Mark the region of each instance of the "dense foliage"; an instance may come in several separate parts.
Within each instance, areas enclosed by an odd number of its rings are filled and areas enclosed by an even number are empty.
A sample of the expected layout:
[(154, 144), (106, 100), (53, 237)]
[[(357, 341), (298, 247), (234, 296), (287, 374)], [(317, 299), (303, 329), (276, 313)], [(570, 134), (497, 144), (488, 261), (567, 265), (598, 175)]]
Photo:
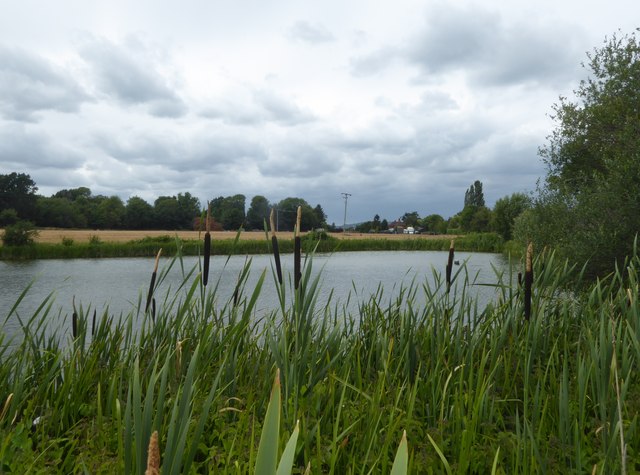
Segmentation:
[(34, 244), (34, 240), (38, 233), (33, 224), (28, 221), (18, 221), (17, 223), (7, 226), (2, 235), (2, 241), (5, 246), (11, 246), (20, 247), (32, 245)]
[(631, 251), (636, 234), (640, 229), (640, 133), (640, 44), (635, 33), (630, 35), (614, 35), (588, 56), (587, 68), (589, 75), (574, 92), (575, 99), (563, 98), (554, 107), (556, 127), (541, 153), (548, 167), (547, 177), (532, 210), (524, 214), (517, 225), (517, 234), (521, 240), (532, 239), (539, 246), (552, 246), (576, 262), (588, 262), (589, 273), (602, 275), (621, 263)]

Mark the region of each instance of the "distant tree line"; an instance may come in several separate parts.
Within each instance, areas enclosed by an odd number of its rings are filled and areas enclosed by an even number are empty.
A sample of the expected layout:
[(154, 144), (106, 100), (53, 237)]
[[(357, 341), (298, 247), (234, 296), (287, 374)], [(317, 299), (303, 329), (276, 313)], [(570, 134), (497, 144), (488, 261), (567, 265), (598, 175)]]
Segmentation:
[(366, 233), (373, 232), (402, 232), (406, 229), (413, 228), (415, 232), (434, 234), (459, 234), (477, 232), (495, 232), (499, 234), (506, 240), (512, 239), (513, 227), (517, 217), (532, 206), (531, 198), (523, 193), (513, 193), (498, 200), (492, 210), (485, 205), (482, 181), (476, 180), (465, 193), (463, 209), (453, 216), (447, 219), (438, 214), (430, 214), (422, 218), (417, 211), (406, 212), (399, 219), (392, 221), (385, 219), (381, 220), (378, 214), (374, 216), (373, 220), (358, 224), (355, 228), (356, 232)]
[[(36, 183), (26, 174), (13, 172), (5, 175), (0, 174), (0, 228), (22, 221), (28, 221), (40, 227), (103, 229), (128, 229), (137, 230), (160, 229), (168, 230), (195, 229), (204, 225), (202, 218), (205, 214), (207, 205), (187, 192), (171, 196), (160, 196), (151, 204), (135, 195), (125, 202), (117, 196), (93, 195), (90, 189), (86, 187), (61, 190), (49, 197), (38, 195)], [(321, 206), (311, 207), (304, 199), (290, 197), (272, 204), (263, 196), (254, 196), (247, 211), (245, 195), (237, 195), (213, 198), (209, 203), (214, 222), (212, 227), (219, 230), (262, 229), (273, 207), (277, 220), (278, 230), (291, 231), (295, 225), (298, 205), (302, 207), (302, 231), (326, 226), (326, 216)]]

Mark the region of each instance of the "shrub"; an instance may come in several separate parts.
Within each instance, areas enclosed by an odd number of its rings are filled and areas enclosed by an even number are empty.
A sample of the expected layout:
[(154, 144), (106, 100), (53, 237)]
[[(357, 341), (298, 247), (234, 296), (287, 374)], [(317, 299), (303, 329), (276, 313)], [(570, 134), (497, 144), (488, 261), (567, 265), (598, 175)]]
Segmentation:
[(102, 240), (96, 235), (91, 235), (89, 238), (89, 244), (93, 246), (102, 244)]
[(7, 226), (12, 225), (18, 222), (19, 218), (16, 209), (11, 208), (0, 211), (0, 226)]
[(62, 245), (68, 247), (73, 245), (74, 244), (74, 240), (72, 238), (64, 237), (63, 235), (62, 240)]
[(39, 235), (32, 222), (26, 221), (20, 221), (12, 225), (7, 226), (2, 236), (2, 240), (5, 246), (23, 246), (32, 245), (36, 236)]

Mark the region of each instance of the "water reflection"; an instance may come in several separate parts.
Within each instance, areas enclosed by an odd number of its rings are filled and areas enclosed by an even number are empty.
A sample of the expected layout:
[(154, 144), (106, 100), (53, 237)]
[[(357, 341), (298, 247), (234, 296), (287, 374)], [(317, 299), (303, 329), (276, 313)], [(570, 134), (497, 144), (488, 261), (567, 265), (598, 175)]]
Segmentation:
[[(49, 294), (53, 294), (52, 318), (63, 318), (71, 314), (73, 297), (78, 306), (95, 308), (100, 315), (107, 307), (110, 315), (135, 313), (140, 301), (144, 305), (148, 283), (154, 264), (154, 258), (43, 260), (21, 262), (0, 262), (0, 316), (4, 333), (9, 336), (19, 333), (19, 318), (27, 321)], [(384, 299), (393, 299), (401, 289), (414, 282), (419, 285), (426, 281), (433, 283), (433, 267), (443, 274), (447, 258), (447, 252), (394, 251), (390, 252), (356, 252), (314, 256), (313, 273), (321, 272), (321, 285), (317, 305), (324, 306), (332, 293), (332, 306), (348, 304), (347, 311), (356, 311), (358, 303), (369, 299), (380, 287), (384, 288)], [(217, 257), (212, 258), (209, 289), (218, 284), (218, 302), (222, 304), (232, 296), (238, 277), (246, 260), (245, 256)], [(263, 270), (268, 273), (257, 304), (258, 314), (275, 309), (278, 305), (274, 280), (271, 276), (271, 257), (267, 255), (252, 256), (251, 272), (246, 286), (247, 292), (253, 290)], [(501, 255), (494, 254), (458, 252), (456, 256), (461, 262), (465, 261), (470, 275), (478, 275), (478, 283), (495, 283), (496, 279), (492, 266), (504, 270), (508, 264)], [(187, 273), (199, 264), (196, 257), (187, 257), (173, 266), (157, 291), (157, 295), (163, 295), (169, 289), (177, 289)], [(290, 279), (293, 269), (292, 255), (283, 255), (283, 270), (286, 279)], [(485, 302), (494, 295), (492, 288), (479, 286), (474, 289)], [(12, 316), (6, 317), (20, 295), (32, 283), (31, 288)], [(168, 266), (170, 259), (164, 258), (160, 268)], [(418, 305), (422, 295), (418, 292)]]

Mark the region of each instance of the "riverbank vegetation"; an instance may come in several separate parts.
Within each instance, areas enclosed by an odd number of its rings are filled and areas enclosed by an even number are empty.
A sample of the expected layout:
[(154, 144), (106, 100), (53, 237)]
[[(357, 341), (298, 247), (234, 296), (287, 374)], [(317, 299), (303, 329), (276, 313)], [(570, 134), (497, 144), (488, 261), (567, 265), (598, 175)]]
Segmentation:
[[(473, 286), (488, 284), (475, 281), (462, 264), (452, 276), (452, 289), (434, 269), (435, 284), (418, 281), (389, 295), (384, 288), (360, 303), (358, 313), (347, 313), (340, 301), (316, 307), (321, 276), (312, 274), (312, 258), (304, 263), (298, 291), (288, 275), (278, 287), (279, 307), (259, 310), (255, 305), (267, 275), (262, 274), (255, 289), (244, 286), (251, 262), (239, 275), (235, 295), (218, 295), (213, 274), (205, 289), (197, 267), (185, 270), (181, 288), (165, 288), (164, 277), (172, 266), (182, 266), (179, 256), (160, 267), (147, 311), (142, 294), (130, 313), (121, 317), (93, 307), (90, 302), (78, 302), (59, 315), (52, 314), (53, 295), (46, 299), (33, 315), (21, 315), (14, 306), (5, 318), (20, 321), (19, 334), (0, 341), (0, 458), (3, 472), (144, 473), (150, 436), (157, 430), (162, 474), (193, 470), (212, 473), (252, 473), (274, 376), (279, 370), (281, 387), (281, 434), (272, 441), (282, 452), (294, 428), (298, 433), (292, 454), (293, 473), (303, 473), (308, 465), (312, 473), (389, 473), (404, 431), (408, 441), (408, 473), (622, 473), (640, 469), (638, 414), (640, 410), (640, 319), (638, 315), (638, 256), (610, 276), (579, 292), (571, 292), (581, 273), (547, 253), (534, 259), (529, 322), (524, 319), (524, 294), (515, 271), (496, 275), (495, 300), (483, 308), (474, 299)], [(425, 306), (414, 304), (418, 292), (426, 293)]]
[[(28, 245), (8, 245), (0, 246), (0, 259), (10, 260), (126, 257), (154, 257), (161, 246), (172, 256), (179, 252), (183, 255), (200, 255), (202, 251), (202, 241), (193, 239), (183, 240), (171, 235), (151, 236), (127, 242), (110, 242), (101, 240), (97, 234), (91, 237), (88, 242), (76, 242), (69, 238), (63, 238), (57, 243), (36, 243), (32, 242)], [(314, 249), (320, 252), (409, 250), (440, 251), (448, 250), (451, 238), (439, 238), (432, 236), (422, 238), (417, 236), (396, 236), (392, 238), (361, 236), (351, 236), (347, 239), (339, 239), (323, 232), (311, 232), (302, 237), (303, 251), (308, 252)], [(212, 255), (224, 255), (239, 254), (244, 255), (272, 253), (270, 242), (262, 232), (261, 239), (242, 239), (242, 232), (222, 239), (211, 239), (210, 247)], [(481, 233), (461, 236), (456, 238), (456, 248), (461, 251), (484, 252), (501, 252), (503, 248), (503, 240), (496, 233)], [(290, 253), (294, 251), (294, 237), (279, 240), (281, 253)]]

